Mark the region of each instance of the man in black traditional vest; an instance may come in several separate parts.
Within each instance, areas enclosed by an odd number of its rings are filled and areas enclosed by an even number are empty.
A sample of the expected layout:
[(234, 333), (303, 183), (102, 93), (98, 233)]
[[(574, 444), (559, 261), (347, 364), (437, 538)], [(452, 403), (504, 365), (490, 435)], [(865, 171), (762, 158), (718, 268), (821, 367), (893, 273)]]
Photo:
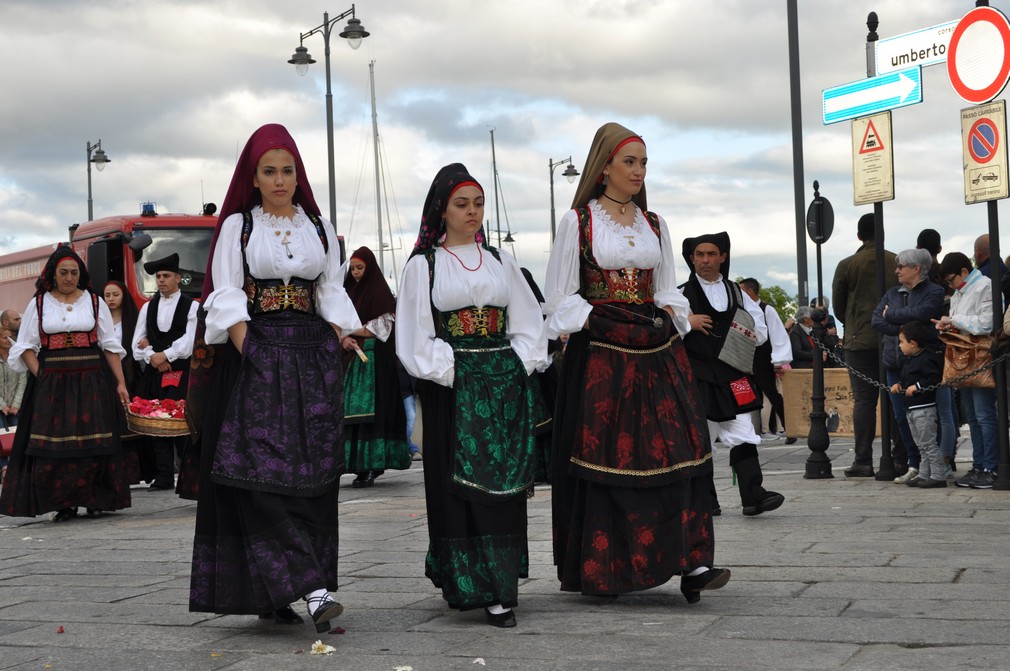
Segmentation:
[[(683, 256), (693, 271), (681, 289), (691, 305), (691, 329), (684, 341), (706, 410), (711, 438), (730, 448), (729, 462), (736, 472), (744, 515), (753, 516), (776, 509), (785, 501), (781, 494), (765, 490), (757, 450), (761, 439), (755, 432), (749, 412), (762, 408), (762, 394), (753, 375), (753, 360), (756, 347), (767, 340), (767, 328), (761, 308), (733, 282), (728, 280), (730, 241), (726, 232), (684, 239), (682, 250)], [(713, 513), (720, 511), (713, 485)]]
[[(179, 289), (181, 279), (178, 253), (145, 263), (144, 270), (156, 278), (158, 291), (151, 300), (141, 308), (133, 338), (134, 358), (146, 365), (133, 394), (146, 399), (185, 399), (190, 363), (196, 328), (197, 304), (193, 299), (183, 295)], [(152, 490), (174, 490), (175, 457), (178, 443), (189, 438), (150, 437), (147, 442), (154, 455), (154, 479), (150, 486)], [(145, 470), (142, 458), (142, 477), (146, 478)]]

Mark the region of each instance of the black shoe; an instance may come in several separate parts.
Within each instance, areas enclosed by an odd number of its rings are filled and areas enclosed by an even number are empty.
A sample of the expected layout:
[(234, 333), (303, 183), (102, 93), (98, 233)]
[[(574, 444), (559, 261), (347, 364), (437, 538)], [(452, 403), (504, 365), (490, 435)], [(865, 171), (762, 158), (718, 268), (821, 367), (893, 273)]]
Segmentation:
[(681, 590), (690, 605), (696, 603), (700, 600), (700, 591), (718, 589), (725, 586), (729, 582), (731, 575), (730, 569), (711, 568), (704, 573), (694, 576), (683, 576), (681, 582)]
[(79, 515), (76, 507), (74, 508), (67, 508), (59, 510), (53, 518), (53, 522), (58, 523), (65, 522), (75, 518)]
[(272, 619), (276, 624), (291, 625), (304, 624), (304, 619), (295, 612), (289, 605), (280, 609), (259, 615), (259, 619), (265, 620)]
[(744, 506), (742, 511), (745, 516), (755, 516), (765, 512), (769, 512), (778, 508), (784, 503), (784, 496), (776, 492), (766, 491), (760, 500), (753, 506)]
[(874, 471), (872, 465), (854, 464), (847, 469), (843, 471), (844, 475), (848, 478), (875, 477)]
[(492, 614), (489, 609), (485, 608), (487, 623), (493, 626), (501, 628), (509, 628), (516, 627), (516, 619), (513, 611), (509, 610), (500, 614)]
[(897, 472), (893, 470), (878, 470), (873, 477), (876, 481), (889, 482), (893, 482), (894, 478), (898, 476)]
[(324, 633), (330, 630), (329, 621), (343, 613), (343, 606), (331, 598), (326, 598), (314, 611), (310, 611), (317, 633)]
[(87, 508), (87, 516), (92, 518), (96, 518), (101, 516), (103, 511), (101, 509), (93, 508)]
[(721, 507), (717, 506), (712, 509), (711, 514), (713, 516), (721, 516)]
[(945, 480), (927, 479), (917, 478), (917, 482), (916, 487), (924, 489), (939, 488), (947, 488), (947, 481)]
[(795, 437), (787, 437), (785, 441), (786, 446), (787, 445), (791, 445), (796, 443), (798, 439)]
[(364, 473), (359, 474), (356, 479), (352, 483), (352, 487), (357, 488), (366, 488), (374, 485), (375, 475), (373, 471), (369, 471)]
[(163, 481), (156, 480), (149, 485), (149, 490), (156, 491), (165, 491), (174, 489), (174, 484)]

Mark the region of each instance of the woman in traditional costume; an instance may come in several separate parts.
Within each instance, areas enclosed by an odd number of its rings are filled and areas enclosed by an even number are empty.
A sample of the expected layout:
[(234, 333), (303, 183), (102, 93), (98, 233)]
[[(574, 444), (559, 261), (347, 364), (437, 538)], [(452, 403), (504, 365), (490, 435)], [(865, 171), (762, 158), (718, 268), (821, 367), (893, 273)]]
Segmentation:
[[(395, 350), (394, 326), (396, 302), (370, 248), (361, 247), (350, 256), (344, 287), (353, 303), (363, 327), (351, 334), (357, 347), (345, 352), (345, 424), (346, 470), (357, 475), (352, 487), (370, 487), (386, 468), (397, 469), (410, 469), (411, 459), (406, 433), (406, 416), (400, 389), (400, 378)], [(361, 351), (365, 358), (356, 355), (356, 351)]]
[(688, 303), (677, 289), (671, 240), (665, 221), (646, 209), (645, 173), (646, 151), (642, 138), (616, 123), (609, 123), (597, 130), (572, 207), (561, 219), (547, 269), (545, 324), (548, 339), (571, 333), (564, 356), (554, 421), (552, 485), (554, 555), (562, 590), (605, 597), (655, 587), (680, 574), (682, 591), (690, 604), (699, 600), (701, 590), (721, 588), (729, 581), (730, 571), (713, 567), (714, 543), (708, 487), (712, 466), (705, 416), (681, 337), (690, 330)]
[(55, 523), (76, 518), (79, 507), (85, 507), (89, 516), (130, 507), (131, 499), (125, 461), (120, 439), (124, 418), (121, 409), (129, 400), (120, 361), (125, 352), (115, 332), (109, 308), (92, 290), (86, 265), (69, 246), (61, 245), (51, 254), (36, 284), (36, 294), (27, 306), (17, 342), (11, 349), (8, 361), (13, 370), (31, 372), (24, 395), (10, 462), (0, 497), (0, 511), (10, 516), (34, 516), (56, 510)]
[(417, 378), (423, 428), (424, 470), (429, 537), (426, 573), (451, 608), (462, 610), (484, 608), (489, 625), (514, 627), (519, 578), (528, 576), (527, 495), (533, 484), (534, 406), (530, 374), (548, 363), (540, 308), (512, 256), (486, 245), (482, 230), (484, 195), (481, 187), (462, 164), (451, 164), (438, 171), (426, 198), (418, 240), (404, 270), (396, 317), (396, 323), (413, 325), (397, 332), (397, 354), (408, 372)]
[(302, 597), (318, 632), (328, 631), (330, 620), (344, 610), (329, 594), (338, 587), (338, 486), (344, 460), (342, 427), (343, 395), (340, 334), (362, 328), (342, 283), (338, 245), (331, 225), (320, 216), (296, 144), (283, 126), (271, 123), (254, 132), (240, 156), (213, 238), (202, 303), (206, 314), (205, 349), (193, 357), (212, 370), (200, 441), (201, 469), (191, 578), (190, 611), (257, 615), (284, 625), (303, 622), (289, 604)]

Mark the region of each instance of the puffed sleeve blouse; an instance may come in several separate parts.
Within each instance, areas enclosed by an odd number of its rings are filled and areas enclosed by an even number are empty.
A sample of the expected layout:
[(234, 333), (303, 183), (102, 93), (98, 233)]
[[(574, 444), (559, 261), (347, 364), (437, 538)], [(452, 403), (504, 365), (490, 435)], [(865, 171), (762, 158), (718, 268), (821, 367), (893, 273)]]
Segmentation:
[[(296, 205), (296, 215), (291, 219), (275, 217), (258, 206), (252, 210), (253, 228), (246, 249), (246, 257), (251, 275), (259, 279), (281, 279), (287, 284), (293, 276), (309, 280), (318, 277), (316, 292), (316, 309), (322, 318), (345, 332), (362, 328), (352, 302), (342, 286), (343, 278), (340, 268), (338, 245), (329, 222), (323, 219), (323, 229), (327, 237), (329, 252), (324, 251), (315, 227), (301, 208)], [(215, 344), (227, 341), (229, 327), (250, 319), (244, 287), (244, 274), (240, 241), (244, 215), (237, 213), (228, 217), (222, 224), (211, 265), (215, 288), (206, 301), (206, 342)]]
[[(42, 328), (49, 334), (72, 332), (90, 332), (95, 326), (95, 321), (91, 292), (84, 291), (73, 305), (69, 306), (62, 303), (48, 293), (44, 294), (42, 305)], [(11, 369), (20, 372), (26, 372), (28, 368), (22, 357), (23, 353), (29, 350), (38, 353), (41, 347), (38, 313), (34, 297), (24, 310), (22, 324), (16, 343), (12, 346), (8, 360)], [(104, 351), (117, 354), (122, 358), (126, 353), (116, 332), (110, 310), (103, 300), (98, 300), (98, 346)]]
[(431, 306), (442, 312), (473, 306), (490, 306), (507, 307), (506, 336), (530, 375), (535, 370), (545, 370), (549, 362), (540, 306), (514, 258), (504, 251), (499, 251), (500, 263), (485, 249), (469, 244), (451, 248), (452, 255), (440, 246), (435, 249), (434, 285), (429, 291), (429, 271), (427, 259), (422, 255), (413, 256), (405, 266), (396, 311), (396, 323), (400, 325), (396, 338), (396, 353), (411, 376), (451, 387), (454, 376), (454, 357), (451, 345), (437, 337)]
[[(628, 267), (653, 270), (653, 298), (657, 307), (672, 307), (676, 327), (681, 335), (686, 335), (691, 329), (689, 321), (690, 305), (677, 286), (672, 243), (667, 225), (663, 218), (659, 217), (660, 238), (657, 238), (642, 211), (637, 206), (634, 226), (626, 227), (613, 221), (595, 199), (588, 203), (593, 222), (593, 255), (602, 268), (615, 269)], [(579, 224), (575, 210), (570, 210), (561, 219), (548, 265), (545, 287), (545, 329), (548, 339), (555, 339), (561, 335), (580, 331), (592, 310), (592, 305), (578, 294), (580, 283)]]

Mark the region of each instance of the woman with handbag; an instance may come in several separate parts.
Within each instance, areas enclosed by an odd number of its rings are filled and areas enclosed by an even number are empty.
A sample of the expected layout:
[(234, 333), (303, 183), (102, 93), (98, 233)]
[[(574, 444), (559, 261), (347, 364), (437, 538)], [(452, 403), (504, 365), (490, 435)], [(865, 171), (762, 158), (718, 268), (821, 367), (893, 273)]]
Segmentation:
[[(898, 336), (901, 325), (915, 321), (928, 323), (942, 316), (944, 305), (944, 292), (942, 287), (929, 281), (928, 274), (932, 261), (931, 253), (922, 249), (908, 249), (896, 255), (896, 276), (899, 283), (887, 291), (874, 311), (871, 320), (872, 329), (883, 334), (883, 360), (888, 386), (900, 381), (903, 356), (898, 348)], [(900, 474), (893, 482), (903, 485), (918, 476), (921, 456), (912, 436), (905, 411), (905, 404), (903, 395), (890, 393), (890, 398), (900, 437), (907, 451), (906, 468), (901, 465), (901, 453), (895, 454), (895, 470)], [(939, 349), (938, 339), (920, 345), (932, 349)]]
[[(961, 376), (964, 372), (950, 372), (951, 358), (959, 347), (964, 351), (966, 346), (988, 354), (994, 320), (991, 280), (973, 267), (969, 258), (964, 253), (954, 252), (945, 256), (941, 264), (941, 275), (953, 290), (950, 302), (950, 315), (933, 320), (948, 348), (944, 372), (945, 382), (952, 375)], [(992, 489), (996, 477), (995, 473), (998, 462), (998, 437), (995, 387), (991, 373), (984, 372), (957, 383), (966, 412), (973, 448), (972, 470), (954, 483), (961, 488)], [(960, 335), (960, 342), (951, 336)], [(973, 354), (965, 350), (965, 357)]]

